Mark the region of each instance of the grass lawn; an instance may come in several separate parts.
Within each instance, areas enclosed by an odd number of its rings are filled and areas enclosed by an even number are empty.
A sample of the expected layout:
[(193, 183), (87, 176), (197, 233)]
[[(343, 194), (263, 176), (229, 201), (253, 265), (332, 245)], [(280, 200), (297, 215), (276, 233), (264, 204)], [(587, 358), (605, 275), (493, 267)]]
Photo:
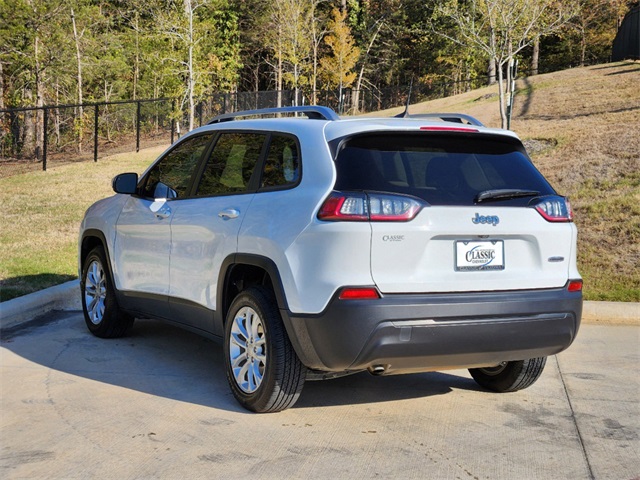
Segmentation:
[(0, 207), (3, 213), (0, 225), (0, 302), (77, 278), (77, 244), (79, 225), (86, 209), (97, 200), (113, 194), (110, 181), (116, 174), (127, 171), (141, 173), (167, 146), (163, 146), (132, 153), (115, 155), (101, 159), (96, 163), (91, 161), (55, 166), (46, 171), (32, 172), (0, 179)]
[[(620, 62), (612, 64), (573, 69), (525, 78), (517, 82), (512, 128), (524, 141), (533, 161), (558, 192), (570, 198), (579, 232), (578, 241), (578, 267), (584, 279), (584, 293), (587, 300), (640, 301), (640, 62)], [(410, 106), (410, 113), (444, 112), (453, 111), (473, 115), (490, 127), (500, 127), (500, 120), (497, 105), (497, 86)], [(383, 112), (387, 117), (404, 109), (398, 108)]]
[[(585, 282), (585, 298), (591, 300), (640, 301), (640, 134), (640, 62), (623, 62), (614, 64), (567, 70), (519, 80), (512, 127), (525, 142), (535, 164), (561, 194), (568, 195), (574, 208), (579, 232), (578, 265)], [(121, 154), (101, 159), (98, 163), (86, 162), (53, 167), (49, 171), (24, 174), (0, 179), (2, 217), (0, 225), (0, 302), (77, 277), (77, 239), (79, 224), (86, 208), (98, 199), (112, 194), (111, 179), (115, 174), (127, 171), (142, 172), (166, 147), (158, 147), (137, 153)], [(409, 113), (454, 111), (473, 115), (489, 126), (500, 126), (495, 86), (443, 99), (412, 105)], [(382, 112), (382, 117), (399, 113), (402, 108)]]

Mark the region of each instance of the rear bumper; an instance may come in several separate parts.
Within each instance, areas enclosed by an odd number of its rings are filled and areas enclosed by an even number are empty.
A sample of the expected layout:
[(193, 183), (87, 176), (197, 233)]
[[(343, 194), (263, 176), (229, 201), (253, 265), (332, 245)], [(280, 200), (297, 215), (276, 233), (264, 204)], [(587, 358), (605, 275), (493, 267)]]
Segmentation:
[(565, 288), (548, 290), (417, 295), (411, 294), (386, 295), (376, 300), (339, 300), (336, 295), (322, 314), (303, 315), (282, 311), (292, 343), (302, 362), (309, 368), (334, 372), (364, 369), (382, 364), (387, 372), (412, 371), (425, 371), (495, 365), (501, 362), (553, 355), (566, 349), (576, 337), (582, 315), (582, 292), (569, 292)]

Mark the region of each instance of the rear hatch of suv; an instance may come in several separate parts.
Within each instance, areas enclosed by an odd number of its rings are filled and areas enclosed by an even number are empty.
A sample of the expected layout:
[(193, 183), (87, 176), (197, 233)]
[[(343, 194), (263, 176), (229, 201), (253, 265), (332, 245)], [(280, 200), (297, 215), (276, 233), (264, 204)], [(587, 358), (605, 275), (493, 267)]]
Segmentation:
[(557, 288), (567, 284), (575, 254), (576, 231), (568, 201), (558, 195), (531, 162), (519, 139), (506, 135), (454, 129), (438, 128), (434, 131), (361, 133), (341, 140), (337, 149), (336, 163), (337, 177), (333, 199), (325, 204), (333, 207), (319, 214), (327, 220), (369, 221), (371, 226), (371, 274), (378, 288), (383, 294), (402, 293), (467, 292)]

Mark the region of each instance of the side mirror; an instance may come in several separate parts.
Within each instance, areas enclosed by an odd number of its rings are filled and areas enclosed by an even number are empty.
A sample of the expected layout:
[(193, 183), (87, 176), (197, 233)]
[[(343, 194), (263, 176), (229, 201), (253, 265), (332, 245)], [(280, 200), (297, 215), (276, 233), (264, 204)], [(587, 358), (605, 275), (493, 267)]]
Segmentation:
[(135, 194), (137, 189), (138, 177), (137, 173), (122, 173), (113, 178), (112, 185), (113, 190), (117, 193), (124, 194)]

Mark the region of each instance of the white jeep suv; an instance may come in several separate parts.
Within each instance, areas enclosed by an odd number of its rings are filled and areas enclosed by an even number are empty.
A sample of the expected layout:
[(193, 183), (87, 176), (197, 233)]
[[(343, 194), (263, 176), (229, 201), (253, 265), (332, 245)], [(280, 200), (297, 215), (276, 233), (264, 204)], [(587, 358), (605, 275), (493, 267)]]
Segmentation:
[(257, 412), (276, 412), (294, 405), (306, 380), (332, 378), (365, 370), (380, 375), (467, 367), (480, 386), (503, 393), (528, 387), (541, 375), (547, 357), (568, 348), (578, 332), (582, 308), (582, 281), (576, 267), (576, 231), (569, 202), (557, 194), (530, 161), (521, 142), (513, 132), (484, 128), (476, 119), (456, 114), (410, 116), (406, 118), (340, 118), (326, 107), (289, 107), (223, 115), (175, 142), (140, 178), (132, 172), (119, 175), (112, 181), (116, 195), (96, 203), (86, 211), (79, 235), (79, 264), (84, 314), (89, 331), (100, 337), (122, 337), (138, 317), (160, 318), (223, 342), (226, 374), (233, 394), (244, 407)]

